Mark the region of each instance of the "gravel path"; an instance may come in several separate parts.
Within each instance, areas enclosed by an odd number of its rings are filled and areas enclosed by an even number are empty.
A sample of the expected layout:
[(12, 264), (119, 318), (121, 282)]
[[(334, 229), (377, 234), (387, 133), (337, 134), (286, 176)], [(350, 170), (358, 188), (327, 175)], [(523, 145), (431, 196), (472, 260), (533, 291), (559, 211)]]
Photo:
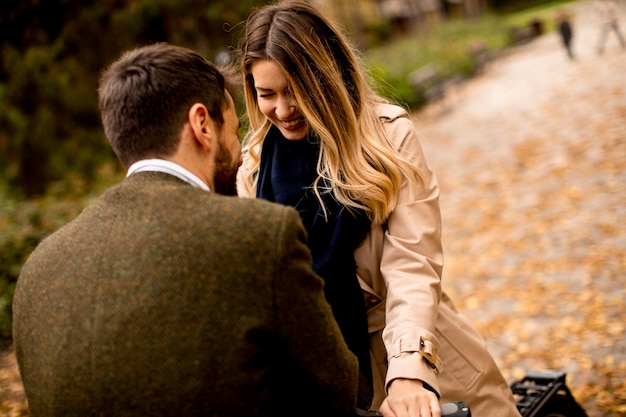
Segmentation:
[[(610, 34), (604, 55), (598, 57), (595, 47), (599, 31), (591, 3), (586, 1), (567, 6), (574, 14), (574, 48), (577, 60), (569, 61), (556, 33), (551, 33), (507, 52), (489, 64), (480, 75), (452, 90), (445, 99), (413, 115), (422, 135), (425, 152), (440, 181), (446, 257), (444, 288), (486, 337), (489, 346), (509, 381), (522, 377), (526, 369), (558, 369), (568, 372), (568, 384), (591, 417), (626, 415), (626, 50), (621, 49), (616, 37)], [(626, 33), (626, 3), (621, 2), (622, 31)]]

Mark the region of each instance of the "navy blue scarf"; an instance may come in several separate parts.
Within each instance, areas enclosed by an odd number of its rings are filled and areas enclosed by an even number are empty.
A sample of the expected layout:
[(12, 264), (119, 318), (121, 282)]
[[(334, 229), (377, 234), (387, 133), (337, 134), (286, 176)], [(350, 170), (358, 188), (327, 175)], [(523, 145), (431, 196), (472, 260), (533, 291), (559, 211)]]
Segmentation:
[(326, 217), (318, 199), (311, 186), (318, 176), (316, 168), (320, 150), (314, 134), (302, 140), (291, 141), (284, 138), (277, 127), (272, 127), (264, 140), (260, 160), (260, 167), (257, 183), (257, 197), (294, 207), (298, 210), (308, 234), (308, 245), (312, 254), (314, 271), (325, 280), (325, 294), (348, 346), (358, 358), (361, 372), (360, 395), (360, 406), (368, 406), (372, 395), (368, 329), (366, 310), (363, 295), (356, 276), (356, 263), (354, 259), (354, 251), (363, 240), (371, 228), (371, 222), (362, 210), (348, 210), (336, 200), (330, 190), (322, 190), (322, 198), (326, 211)]

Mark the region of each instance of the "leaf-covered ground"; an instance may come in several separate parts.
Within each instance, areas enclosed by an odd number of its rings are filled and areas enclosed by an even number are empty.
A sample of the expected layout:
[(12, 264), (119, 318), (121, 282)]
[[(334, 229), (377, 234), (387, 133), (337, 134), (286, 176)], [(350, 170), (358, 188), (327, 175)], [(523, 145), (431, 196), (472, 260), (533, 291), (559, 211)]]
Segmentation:
[(595, 49), (599, 31), (590, 2), (573, 5), (576, 61), (570, 63), (556, 34), (549, 34), (509, 52), (489, 64), (481, 75), (451, 91), (443, 102), (436, 103), (415, 115), (427, 156), (441, 183), (445, 258), (444, 287), (458, 306), (480, 329), (509, 382), (523, 376), (526, 369), (549, 369), (566, 371), (570, 388), (591, 417), (626, 416), (626, 49), (621, 49), (614, 34), (609, 35), (605, 54), (598, 56)]
[[(577, 61), (569, 62), (556, 34), (548, 34), (530, 43), (509, 51), (489, 64), (481, 75), (451, 90), (443, 102), (436, 103), (414, 115), (427, 156), (441, 183), (446, 259), (444, 286), (459, 308), (478, 326), (509, 382), (522, 377), (527, 369), (558, 369), (568, 373), (568, 385), (591, 417), (626, 416), (626, 50), (621, 50), (614, 35), (610, 33), (606, 53), (597, 57), (595, 50), (599, 29), (589, 2), (582, 2), (570, 7), (574, 15), (574, 45)], [(0, 353), (0, 416), (28, 416), (12, 350)], [(623, 29), (626, 33), (626, 14), (622, 3)]]

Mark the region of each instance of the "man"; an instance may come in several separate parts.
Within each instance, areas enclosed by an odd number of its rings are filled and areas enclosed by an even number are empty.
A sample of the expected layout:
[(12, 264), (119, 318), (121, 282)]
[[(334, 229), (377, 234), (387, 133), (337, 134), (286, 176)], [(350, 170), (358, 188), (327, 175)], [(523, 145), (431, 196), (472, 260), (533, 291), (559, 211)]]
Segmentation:
[(614, 31), (619, 41), (622, 48), (626, 48), (626, 40), (621, 32), (619, 24), (618, 12), (619, 12), (617, 4), (614, 0), (596, 0), (596, 7), (599, 14), (601, 29), (599, 39), (598, 38), (597, 51), (598, 55), (602, 55), (604, 51), (605, 45), (609, 31)]
[(572, 47), (573, 30), (568, 13), (564, 10), (561, 9), (557, 11), (556, 18), (557, 27), (563, 44), (566, 50), (568, 56), (571, 61), (575, 59)]
[(196, 52), (165, 44), (156, 44), (127, 52), (104, 72), (98, 93), (105, 132), (118, 158), (129, 168), (127, 178), (104, 194), (73, 221), (43, 241), (23, 266), (14, 297), (14, 342), (31, 416), (234, 416), (339, 415), (352, 410), (356, 400), (358, 365), (342, 338), (324, 297), (321, 279), (313, 274), (303, 226), (296, 210), (258, 200), (237, 198), (218, 194), (232, 192), (242, 152), (238, 140), (239, 121), (223, 75)]

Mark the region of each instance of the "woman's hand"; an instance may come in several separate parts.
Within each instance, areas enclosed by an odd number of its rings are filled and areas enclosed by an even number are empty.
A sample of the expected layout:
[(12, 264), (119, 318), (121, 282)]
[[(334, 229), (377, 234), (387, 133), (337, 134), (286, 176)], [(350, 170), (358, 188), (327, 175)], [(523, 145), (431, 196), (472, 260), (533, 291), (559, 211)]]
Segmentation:
[(421, 380), (407, 379), (398, 378), (392, 381), (388, 390), (388, 395), (381, 405), (380, 410), (385, 417), (441, 417), (441, 411), (438, 399), (435, 393), (425, 388)]

